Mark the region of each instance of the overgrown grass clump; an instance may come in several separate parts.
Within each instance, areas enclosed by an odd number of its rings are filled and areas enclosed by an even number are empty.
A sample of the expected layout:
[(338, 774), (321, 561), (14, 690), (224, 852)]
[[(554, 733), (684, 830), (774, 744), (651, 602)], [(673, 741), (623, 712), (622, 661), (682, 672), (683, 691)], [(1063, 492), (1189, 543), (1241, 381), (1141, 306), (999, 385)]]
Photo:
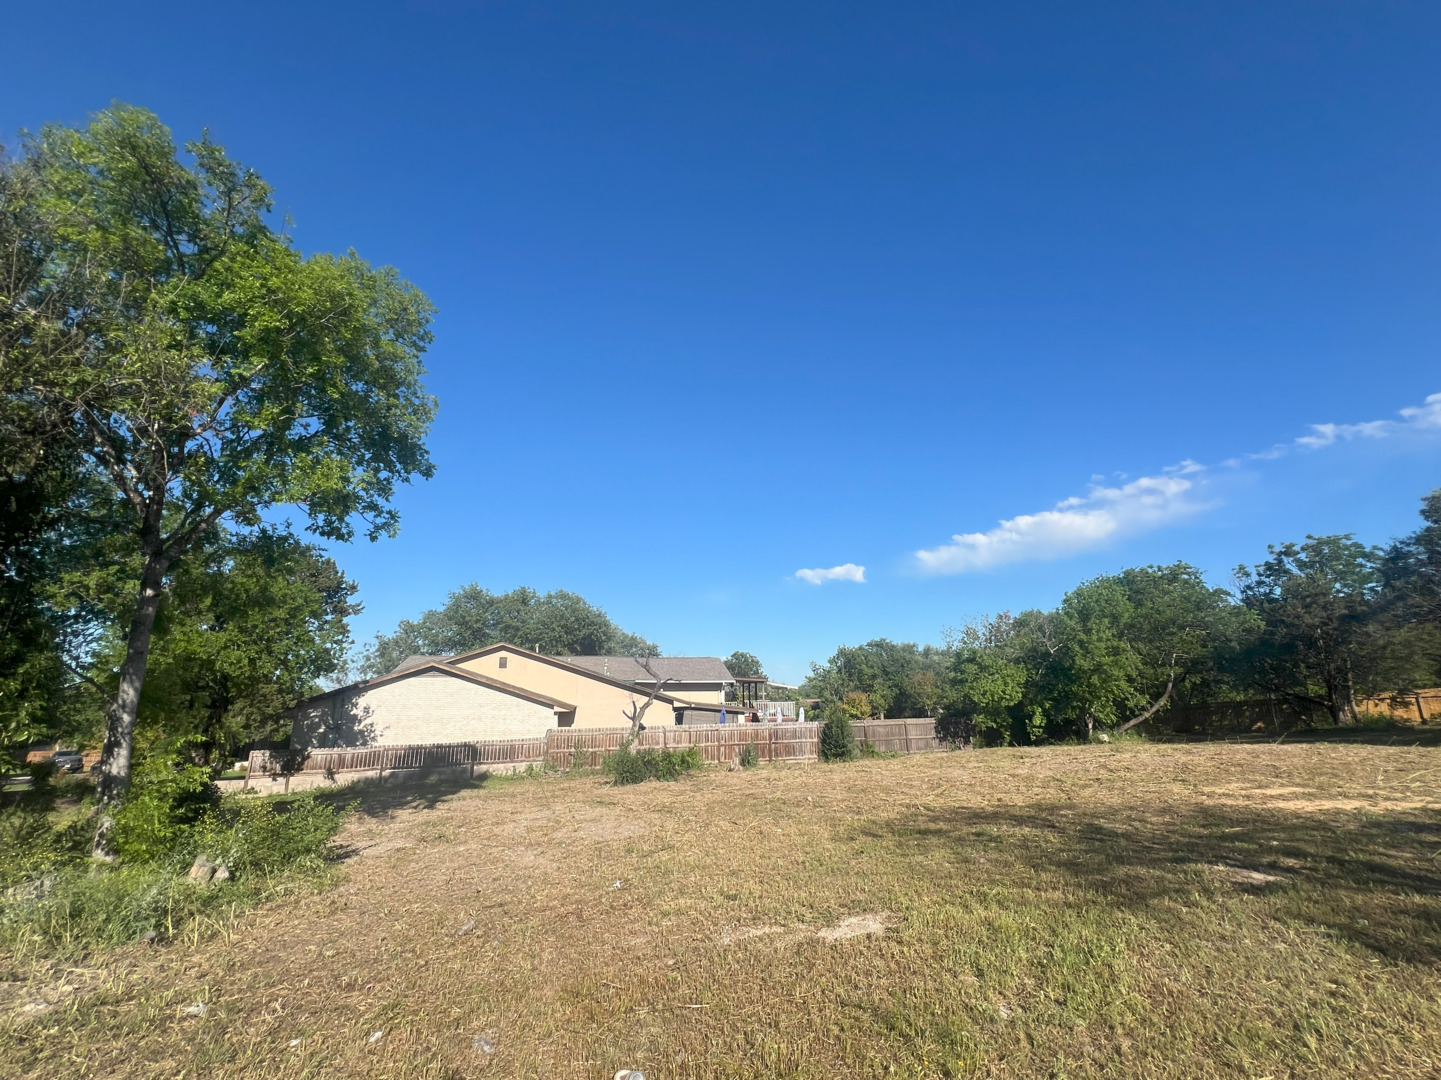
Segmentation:
[(637, 750), (628, 746), (623, 746), (603, 759), (603, 771), (617, 786), (640, 783), (650, 779), (673, 781), (688, 773), (705, 767), (701, 750), (694, 746), (683, 749), (644, 748)]
[[(85, 803), (57, 808), (54, 790), (41, 789), (0, 809), (0, 945), (16, 958), (79, 954), (91, 948), (134, 942), (153, 931), (155, 938), (192, 937), (275, 895), (313, 886), (323, 879), (334, 856), (333, 842), (344, 811), (310, 792), (282, 801), (245, 796), (218, 797), (208, 781), (198, 785), (188, 768), (170, 766), (171, 775), (148, 769), (116, 816), (116, 842), (122, 858), (114, 865), (95, 864), (89, 858), (94, 832), (93, 808)], [(229, 870), (227, 881), (199, 884), (188, 879), (188, 872), (199, 854)]]

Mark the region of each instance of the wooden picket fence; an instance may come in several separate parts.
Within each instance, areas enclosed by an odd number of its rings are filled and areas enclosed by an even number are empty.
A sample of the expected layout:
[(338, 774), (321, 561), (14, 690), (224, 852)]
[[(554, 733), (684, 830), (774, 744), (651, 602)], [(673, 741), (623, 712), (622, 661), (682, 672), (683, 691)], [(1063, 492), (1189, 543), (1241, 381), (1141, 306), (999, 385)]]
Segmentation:
[(878, 752), (914, 753), (934, 751), (944, 748), (936, 734), (936, 718), (912, 718), (891, 720), (871, 720), (856, 722), (852, 725), (857, 742), (867, 742)]

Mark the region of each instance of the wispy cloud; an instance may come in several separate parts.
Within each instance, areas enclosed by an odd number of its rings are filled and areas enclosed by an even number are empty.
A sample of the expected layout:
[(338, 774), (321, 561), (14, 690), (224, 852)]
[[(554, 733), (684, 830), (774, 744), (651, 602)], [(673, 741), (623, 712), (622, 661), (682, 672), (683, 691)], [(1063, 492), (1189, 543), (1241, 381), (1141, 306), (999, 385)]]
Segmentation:
[(1281, 457), (1293, 449), (1311, 451), (1321, 449), (1342, 441), (1361, 439), (1383, 439), (1403, 434), (1409, 431), (1441, 429), (1441, 392), (1427, 397), (1422, 405), (1403, 408), (1397, 412), (1401, 419), (1386, 419), (1344, 424), (1330, 423), (1312, 424), (1310, 434), (1299, 436), (1290, 443), (1280, 443), (1265, 451), (1248, 455), (1250, 459), (1269, 460)]
[(1423, 405), (1399, 409), (1400, 420), (1380, 420), (1351, 424), (1339, 424), (1329, 423), (1312, 425), (1312, 434), (1295, 439), (1298, 445), (1308, 449), (1317, 449), (1331, 445), (1339, 440), (1351, 440), (1359, 438), (1385, 438), (1400, 434), (1409, 429), (1441, 428), (1441, 393), (1429, 395)]
[(847, 563), (826, 569), (798, 569), (793, 576), (800, 580), (815, 585), (820, 585), (830, 581), (848, 581), (858, 583), (865, 583), (865, 567), (851, 563)]
[[(913, 553), (918, 567), (925, 573), (958, 574), (1024, 561), (1056, 559), (1099, 547), (1108, 542), (1163, 526), (1217, 505), (1203, 493), (1208, 467), (1187, 460), (1154, 476), (1143, 477), (1115, 487), (1094, 483), (1086, 495), (1067, 498), (1051, 509), (1003, 520), (990, 531), (957, 534), (946, 544)], [(1309, 433), (1261, 452), (1245, 455), (1244, 460), (1274, 460), (1294, 451), (1315, 451), (1344, 440), (1389, 438), (1411, 432), (1441, 432), (1441, 392), (1428, 396), (1423, 404), (1398, 410), (1399, 418), (1347, 424), (1313, 424)], [(1220, 463), (1225, 467), (1238, 467), (1244, 459), (1232, 458)]]
[(1086, 495), (1065, 499), (1052, 509), (1004, 520), (987, 532), (954, 535), (949, 543), (914, 553), (919, 567), (927, 573), (952, 574), (981, 570), (1021, 561), (1055, 559), (1093, 548), (1107, 541), (1152, 529), (1196, 513), (1209, 505), (1196, 496), (1206, 467), (1189, 461), (1163, 471), (1161, 475), (1138, 478), (1119, 487), (1093, 486)]

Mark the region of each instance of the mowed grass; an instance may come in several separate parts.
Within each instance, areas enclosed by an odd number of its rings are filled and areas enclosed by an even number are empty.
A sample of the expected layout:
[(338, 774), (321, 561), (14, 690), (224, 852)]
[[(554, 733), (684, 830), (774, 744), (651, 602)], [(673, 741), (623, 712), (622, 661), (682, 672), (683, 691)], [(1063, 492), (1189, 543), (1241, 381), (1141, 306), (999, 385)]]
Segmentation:
[(17, 972), (0, 1038), (0, 1075), (40, 1077), (610, 1077), (619, 1067), (641, 1067), (648, 1077), (1420, 1077), (1441, 1075), (1441, 761), (1435, 748), (1335, 745), (1142, 744), (950, 753), (852, 763), (709, 772), (675, 783), (613, 788), (590, 776), (372, 790), (343, 838), (353, 851), (334, 889), (266, 906), (204, 940), (97, 953), (85, 964)]

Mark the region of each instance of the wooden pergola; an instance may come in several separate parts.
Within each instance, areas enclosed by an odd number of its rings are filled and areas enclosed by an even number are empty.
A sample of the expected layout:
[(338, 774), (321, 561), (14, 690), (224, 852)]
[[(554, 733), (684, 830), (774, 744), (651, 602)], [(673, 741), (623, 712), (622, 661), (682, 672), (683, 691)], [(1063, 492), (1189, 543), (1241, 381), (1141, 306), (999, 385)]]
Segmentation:
[(763, 698), (765, 689), (768, 684), (768, 678), (762, 677), (737, 677), (735, 681), (737, 688), (737, 699), (738, 703), (752, 708)]

